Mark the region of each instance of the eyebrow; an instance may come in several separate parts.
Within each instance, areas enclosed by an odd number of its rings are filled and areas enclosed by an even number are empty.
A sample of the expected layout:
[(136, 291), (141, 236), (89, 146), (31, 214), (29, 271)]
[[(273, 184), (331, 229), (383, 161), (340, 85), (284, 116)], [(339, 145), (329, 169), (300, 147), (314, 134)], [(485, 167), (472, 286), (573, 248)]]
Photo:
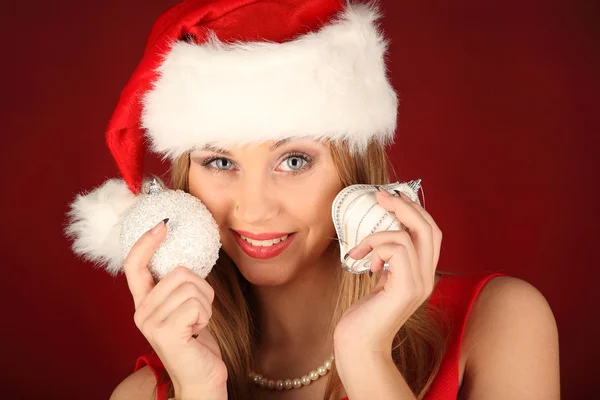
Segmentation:
[[(217, 147), (212, 145), (206, 145), (200, 150), (205, 151), (209, 151), (228, 156), (232, 156), (230, 152), (222, 148)], [(277, 142), (272, 146), (271, 147), (270, 151), (272, 151), (282, 146), (292, 140), (290, 139), (292, 138), (287, 138), (280, 140)]]

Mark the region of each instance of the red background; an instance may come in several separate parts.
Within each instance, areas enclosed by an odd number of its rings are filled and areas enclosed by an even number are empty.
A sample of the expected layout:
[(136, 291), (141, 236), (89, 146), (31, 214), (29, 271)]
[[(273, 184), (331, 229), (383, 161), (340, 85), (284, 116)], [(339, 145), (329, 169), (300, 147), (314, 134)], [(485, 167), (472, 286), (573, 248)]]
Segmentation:
[[(422, 177), (428, 208), (445, 234), (439, 268), (459, 272), (502, 271), (533, 283), (546, 296), (555, 313), (560, 333), (563, 399), (590, 399), (600, 362), (597, 283), (598, 199), (599, 112), (597, 107), (600, 30), (598, 3), (583, 1), (543, 2), (525, 1), (383, 1), (384, 26), (392, 42), (390, 60), (393, 82), (401, 98), (398, 141), (392, 153), (402, 181)], [(153, 19), (172, 2), (166, 0), (26, 1), (4, 0), (1, 14), (3, 95), (1, 99), (2, 137), (6, 140), (0, 161), (3, 173), (2, 288), (2, 397), (23, 399), (46, 398), (106, 399), (119, 381), (132, 371), (135, 358), (149, 349), (132, 321), (133, 305), (123, 277), (116, 278), (74, 259), (61, 232), (67, 205), (77, 191), (93, 189), (118, 172), (104, 143), (103, 132), (120, 92), (138, 62)]]

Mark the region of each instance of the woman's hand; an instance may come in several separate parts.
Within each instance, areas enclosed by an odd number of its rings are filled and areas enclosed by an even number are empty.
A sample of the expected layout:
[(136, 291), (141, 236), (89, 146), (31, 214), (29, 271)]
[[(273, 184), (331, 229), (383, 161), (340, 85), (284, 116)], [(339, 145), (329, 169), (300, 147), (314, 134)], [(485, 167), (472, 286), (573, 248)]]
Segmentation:
[(366, 237), (358, 245), (348, 252), (348, 256), (354, 259), (362, 259), (372, 250), (371, 273), (382, 271), (384, 262), (389, 264), (390, 272), (384, 271), (375, 289), (351, 306), (345, 313), (337, 325), (334, 335), (334, 345), (338, 362), (342, 362), (344, 354), (365, 355), (379, 354), (390, 359), (392, 341), (398, 331), (408, 319), (428, 297), (432, 292), (435, 282), (435, 274), (440, 252), (442, 233), (428, 212), (404, 194), (397, 192), (400, 196), (394, 196), (380, 189), (377, 195), (377, 202), (387, 210), (394, 213), (397, 218), (408, 230), (377, 232)]
[(177, 267), (156, 284), (147, 266), (153, 254), (165, 237), (167, 232), (166, 223), (161, 221), (157, 226), (147, 232), (135, 243), (124, 263), (124, 271), (135, 305), (134, 321), (162, 361), (174, 385), (176, 397), (180, 399), (197, 398), (226, 398), (227, 369), (222, 359), (218, 344), (206, 327), (212, 315), (213, 289), (203, 278), (184, 267)]

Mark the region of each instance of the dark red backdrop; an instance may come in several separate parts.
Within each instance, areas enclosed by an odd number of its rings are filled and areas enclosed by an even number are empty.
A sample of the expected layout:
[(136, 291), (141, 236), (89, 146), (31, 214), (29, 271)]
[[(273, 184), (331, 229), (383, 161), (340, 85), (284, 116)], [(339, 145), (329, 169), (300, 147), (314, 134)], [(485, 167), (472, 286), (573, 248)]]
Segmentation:
[[(392, 152), (402, 180), (423, 178), (427, 207), (445, 233), (440, 268), (460, 272), (499, 270), (530, 281), (544, 293), (556, 314), (560, 331), (563, 399), (590, 399), (600, 360), (596, 283), (599, 277), (597, 256), (598, 224), (598, 73), (600, 69), (598, 5), (585, 1), (544, 2), (524, 1), (481, 2), (476, 0), (447, 2), (383, 0), (386, 17), (384, 26), (392, 41), (390, 58), (393, 81), (401, 97), (398, 144)], [(2, 136), (7, 139), (0, 160), (3, 173), (2, 288), (2, 396), (23, 399), (46, 398), (107, 399), (113, 387), (132, 370), (135, 357), (147, 350), (147, 344), (132, 322), (133, 306), (123, 276), (114, 280), (105, 273), (74, 259), (61, 232), (66, 206), (76, 191), (92, 189), (118, 172), (104, 144), (103, 131), (122, 88), (137, 63), (153, 19), (172, 2), (165, 0), (106, 0), (101, 2), (3, 1), (1, 17), (3, 94), (1, 98)]]

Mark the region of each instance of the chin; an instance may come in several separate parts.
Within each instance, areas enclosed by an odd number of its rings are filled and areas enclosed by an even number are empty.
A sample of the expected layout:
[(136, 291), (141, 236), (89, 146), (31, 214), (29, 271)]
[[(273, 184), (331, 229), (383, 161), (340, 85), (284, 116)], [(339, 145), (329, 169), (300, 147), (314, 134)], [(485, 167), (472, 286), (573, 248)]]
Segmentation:
[(249, 283), (256, 286), (279, 286), (284, 285), (293, 280), (296, 275), (296, 269), (290, 268), (291, 263), (283, 261), (279, 263), (266, 263), (258, 261), (253, 261), (245, 260), (239, 263), (234, 262), (240, 272)]

